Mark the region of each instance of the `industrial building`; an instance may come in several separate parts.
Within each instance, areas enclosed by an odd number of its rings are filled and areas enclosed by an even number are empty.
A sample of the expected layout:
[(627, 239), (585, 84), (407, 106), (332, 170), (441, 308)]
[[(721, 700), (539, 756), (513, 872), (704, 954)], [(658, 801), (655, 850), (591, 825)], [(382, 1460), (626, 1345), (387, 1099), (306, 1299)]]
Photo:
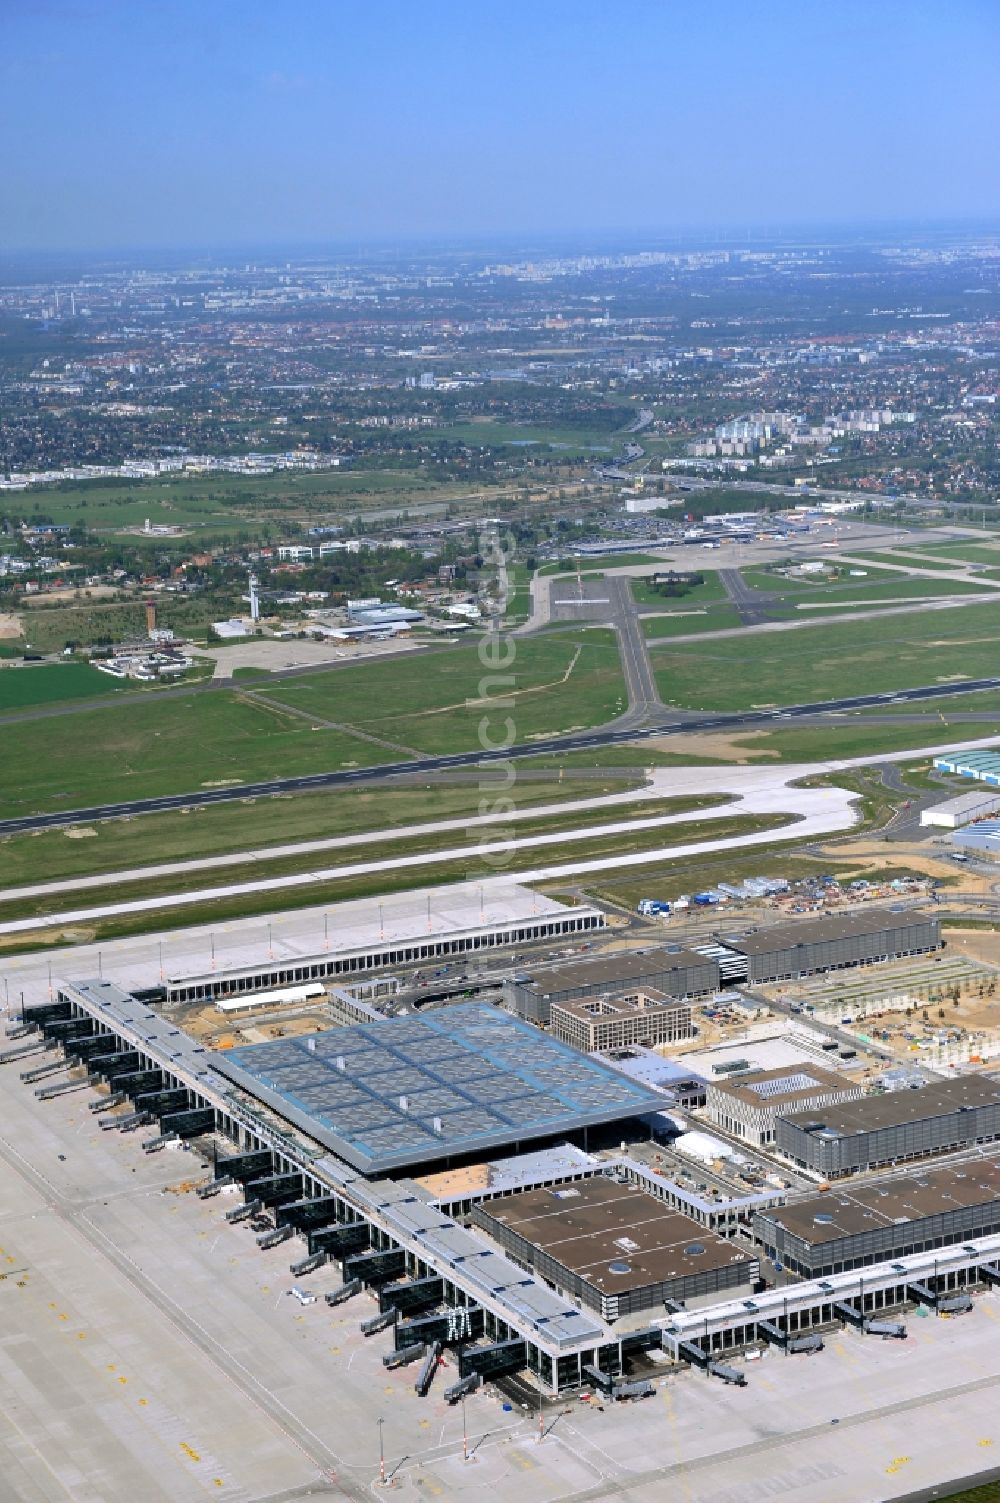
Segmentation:
[(338, 1028), (328, 1032), (239, 1047), (218, 1053), (214, 1067), (356, 1168), (372, 1173), (459, 1158), (491, 1148), (586, 1132), (589, 1127), (640, 1115), (663, 1105), (658, 1094), (488, 1005), (470, 1002), (434, 1012)]
[(1000, 1080), (985, 1076), (960, 1076), (921, 1087), (865, 1097), (820, 1111), (808, 1110), (780, 1116), (776, 1122), (776, 1146), (789, 1160), (828, 1179), (994, 1140), (1000, 1136)]
[(1000, 855), (1000, 819), (981, 819), (976, 823), (965, 828), (956, 830), (950, 841), (959, 852), (975, 851), (992, 856)]
[(810, 1065), (741, 1073), (728, 1079), (710, 1081), (706, 1088), (706, 1112), (713, 1123), (756, 1147), (769, 1147), (775, 1142), (775, 1125), (777, 1117), (801, 1107), (818, 1108), (858, 1099), (864, 1094), (861, 1085), (841, 1074)]
[(1000, 796), (977, 791), (949, 799), (922, 811), (920, 817), (921, 827), (937, 827), (947, 829), (956, 829), (1000, 812)]
[(683, 998), (707, 995), (719, 988), (719, 969), (715, 961), (688, 950), (659, 948), (654, 950), (603, 957), (539, 970), (535, 975), (518, 976), (504, 984), (504, 1004), (521, 1017), (538, 1024), (549, 1025), (552, 1004), (561, 1004), (585, 997), (611, 996), (629, 991), (654, 990), (668, 997)]
[(913, 913), (871, 909), (864, 912), (830, 915), (799, 923), (780, 924), (740, 936), (722, 938), (728, 948), (747, 959), (746, 980), (752, 984), (794, 979), (811, 974), (920, 954), (940, 947), (940, 920)]
[(976, 1159), (957, 1168), (943, 1167), (845, 1191), (829, 1192), (774, 1209), (765, 1209), (754, 1216), (753, 1233), (768, 1258), (807, 1279), (850, 1270), (1000, 1232), (1000, 1163)]
[(632, 991), (622, 995), (568, 1000), (551, 1004), (550, 1029), (554, 1037), (586, 1053), (637, 1045), (650, 1046), (688, 1040), (695, 1035), (691, 1005), (649, 988)]
[(611, 1323), (636, 1312), (662, 1308), (665, 1301), (698, 1304), (724, 1293), (750, 1292), (759, 1274), (759, 1260), (634, 1186), (606, 1178), (592, 1178), (567, 1187), (533, 1189), (473, 1208), (472, 1219), (516, 1262)]

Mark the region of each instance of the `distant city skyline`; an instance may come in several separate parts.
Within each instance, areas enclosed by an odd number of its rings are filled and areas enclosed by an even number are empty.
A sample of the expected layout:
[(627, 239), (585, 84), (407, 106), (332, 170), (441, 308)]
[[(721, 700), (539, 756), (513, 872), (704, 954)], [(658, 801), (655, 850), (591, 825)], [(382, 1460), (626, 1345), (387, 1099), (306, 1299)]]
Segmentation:
[(703, 6), (561, 0), (487, 8), (435, 0), (419, 8), (398, 0), (274, 3), (180, 0), (138, 9), (119, 0), (51, 0), (20, 13), (9, 7), (0, 28), (0, 134), (6, 146), (0, 252), (386, 243), (424, 239), (642, 239), (699, 234), (995, 220), (1000, 202), (995, 146), (1000, 124), (994, 62), (1000, 50), (1000, 9), (989, 0), (845, 2), (835, 12), (774, 0), (751, 7), (728, 0)]

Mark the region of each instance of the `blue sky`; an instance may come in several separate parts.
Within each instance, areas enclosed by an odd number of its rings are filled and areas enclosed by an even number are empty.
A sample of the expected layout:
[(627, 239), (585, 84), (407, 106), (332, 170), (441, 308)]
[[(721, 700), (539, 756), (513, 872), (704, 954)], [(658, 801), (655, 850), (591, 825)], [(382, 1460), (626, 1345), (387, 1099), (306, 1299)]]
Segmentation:
[(998, 211), (1000, 0), (738, 0), (254, 0), (0, 0), (0, 247), (56, 249), (534, 235), (628, 235), (630, 231), (993, 218)]

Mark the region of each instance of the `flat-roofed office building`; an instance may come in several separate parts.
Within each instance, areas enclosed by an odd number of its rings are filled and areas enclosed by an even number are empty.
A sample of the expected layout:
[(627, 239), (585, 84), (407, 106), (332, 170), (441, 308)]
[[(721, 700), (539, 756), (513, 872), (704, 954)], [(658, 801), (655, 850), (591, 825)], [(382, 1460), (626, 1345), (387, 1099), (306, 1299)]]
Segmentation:
[(962, 1076), (924, 1086), (866, 1097), (821, 1110), (811, 1109), (779, 1116), (776, 1121), (776, 1144), (779, 1151), (795, 1163), (829, 1179), (994, 1140), (1000, 1136), (1000, 1081), (990, 1076)]
[(746, 1072), (728, 1079), (709, 1082), (706, 1089), (706, 1106), (709, 1117), (718, 1126), (754, 1146), (765, 1147), (775, 1143), (776, 1117), (799, 1108), (818, 1108), (860, 1098), (863, 1093), (861, 1085), (841, 1074), (809, 1064)]
[(556, 1038), (587, 1053), (636, 1045), (650, 1046), (677, 1043), (695, 1036), (691, 1003), (671, 998), (650, 988), (631, 991), (618, 996), (589, 997), (552, 1003), (550, 1013), (550, 1030)]
[(651, 989), (673, 999), (709, 995), (719, 987), (718, 961), (688, 950), (660, 948), (639, 953), (623, 953), (539, 970), (533, 974), (516, 977), (504, 985), (504, 1004), (522, 1017), (539, 1024), (549, 1025), (552, 1005), (587, 997), (611, 996)]
[(490, 1235), (513, 1260), (611, 1322), (636, 1311), (662, 1309), (665, 1299), (682, 1301), (687, 1305), (750, 1291), (759, 1274), (759, 1259), (640, 1189), (602, 1176), (566, 1186), (528, 1190), (473, 1208), (472, 1221)]

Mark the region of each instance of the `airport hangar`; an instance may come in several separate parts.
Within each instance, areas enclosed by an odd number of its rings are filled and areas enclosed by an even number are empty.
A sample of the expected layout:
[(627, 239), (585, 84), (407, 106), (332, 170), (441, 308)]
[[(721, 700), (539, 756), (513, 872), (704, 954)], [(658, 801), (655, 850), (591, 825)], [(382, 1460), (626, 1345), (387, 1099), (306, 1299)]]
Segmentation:
[[(227, 1136), (236, 1146), (197, 1193), (210, 1196), (226, 1185), (240, 1185), (245, 1200), (227, 1213), (227, 1220), (244, 1219), (263, 1206), (273, 1210), (276, 1227), (258, 1240), (266, 1247), (298, 1235), (306, 1239), (309, 1256), (291, 1266), (297, 1276), (331, 1257), (340, 1261), (346, 1283), (335, 1299), (366, 1286), (378, 1295), (381, 1321), (391, 1323), (396, 1348), (383, 1359), (388, 1367), (446, 1341), (459, 1343), (459, 1380), (493, 1377), (527, 1367), (554, 1393), (580, 1386), (588, 1367), (616, 1374), (630, 1354), (657, 1349), (703, 1370), (717, 1354), (847, 1319), (859, 1325), (867, 1314), (915, 1302), (943, 1308), (949, 1291), (1000, 1280), (1000, 1233), (902, 1255), (894, 1260), (753, 1293), (695, 1295), (692, 1309), (671, 1302), (665, 1315), (616, 1327), (557, 1290), (445, 1214), (431, 1190), (412, 1179), (364, 1174), (289, 1119), (283, 1094), (279, 1111), (216, 1069), (226, 1056), (206, 1050), (142, 1000), (103, 980), (59, 984), (55, 1001), (29, 1009), (16, 1035), (28, 1040), (0, 1056), (6, 1062), (62, 1047), (64, 1057), (24, 1072), (33, 1081), (82, 1063), (88, 1075), (43, 1086), (36, 1094), (42, 1098), (105, 1081), (112, 1092), (90, 1103), (96, 1112), (130, 1100), (135, 1110), (108, 1122), (122, 1128), (158, 1121), (160, 1136), (143, 1145), (150, 1152), (171, 1137)], [(553, 1115), (517, 1125), (523, 1142), (537, 1129), (564, 1137), (568, 1119), (588, 1105), (570, 1084), (551, 1105)], [(598, 1169), (669, 1202), (677, 1187), (653, 1171), (622, 1157)], [(646, 1109), (643, 1091), (593, 1110), (606, 1123)], [(512, 1042), (523, 1024), (474, 1004), (449, 1013), (487, 1014)], [(265, 1075), (263, 1045), (229, 1067), (251, 1078)], [(410, 1121), (410, 1109), (383, 1089), (371, 1093), (392, 1119)], [(417, 1020), (401, 1018), (338, 1034), (382, 1032)], [(361, 1142), (351, 1147), (356, 1156), (387, 1147), (363, 1141), (370, 1127), (359, 1121)], [(692, 1238), (709, 1248), (710, 1225), (691, 1222)], [(520, 1060), (520, 1086), (533, 1088), (531, 1060)], [(432, 1118), (421, 1123), (423, 1140), (441, 1138)], [(635, 1283), (640, 1291), (656, 1281), (640, 1266)], [(577, 1067), (593, 1072), (596, 1063), (568, 1051)], [(674, 1259), (671, 1276), (686, 1277), (692, 1270)], [(533, 1183), (555, 1183), (548, 1165)], [(494, 1140), (491, 1132), (479, 1130), (478, 1148)], [(315, 1053), (299, 1038), (303, 1059)], [(549, 1042), (528, 1029), (533, 1044)], [(568, 1177), (580, 1181), (576, 1161)]]

